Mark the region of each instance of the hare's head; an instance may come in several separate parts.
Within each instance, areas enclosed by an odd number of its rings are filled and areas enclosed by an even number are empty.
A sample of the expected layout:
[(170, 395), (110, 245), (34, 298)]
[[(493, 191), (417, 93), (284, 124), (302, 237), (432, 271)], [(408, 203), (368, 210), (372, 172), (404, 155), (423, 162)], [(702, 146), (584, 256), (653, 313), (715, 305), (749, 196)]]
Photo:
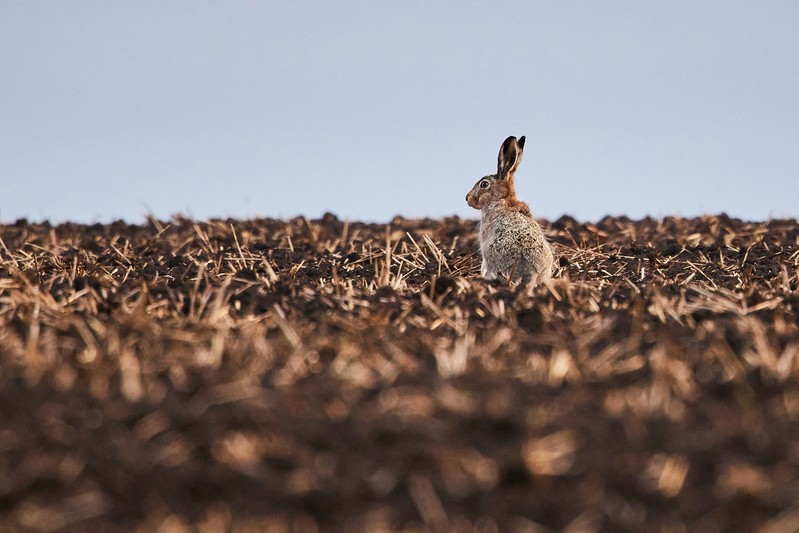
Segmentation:
[(524, 135), (518, 139), (511, 135), (503, 143), (499, 152), (497, 174), (486, 176), (478, 180), (466, 197), (467, 204), (476, 209), (482, 209), (500, 200), (505, 199), (511, 201), (515, 200), (515, 192), (513, 178), (521, 160), (525, 141)]

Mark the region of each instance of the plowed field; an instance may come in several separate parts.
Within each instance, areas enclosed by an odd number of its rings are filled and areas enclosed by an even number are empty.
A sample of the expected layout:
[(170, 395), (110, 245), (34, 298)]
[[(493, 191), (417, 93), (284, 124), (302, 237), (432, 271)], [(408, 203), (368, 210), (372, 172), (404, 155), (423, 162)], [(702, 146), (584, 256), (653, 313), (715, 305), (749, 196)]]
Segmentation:
[(553, 282), (530, 289), (480, 280), (475, 221), (394, 219), (390, 224), (347, 223), (328, 214), (322, 220), (150, 220), (144, 225), (52, 225), (24, 221), (0, 226), (0, 530), (75, 531), (429, 531), (529, 532), (552, 531), (798, 531), (799, 511), (799, 220), (745, 223), (725, 216), (632, 220), (612, 217), (590, 225), (565, 217), (543, 225), (559, 257)]

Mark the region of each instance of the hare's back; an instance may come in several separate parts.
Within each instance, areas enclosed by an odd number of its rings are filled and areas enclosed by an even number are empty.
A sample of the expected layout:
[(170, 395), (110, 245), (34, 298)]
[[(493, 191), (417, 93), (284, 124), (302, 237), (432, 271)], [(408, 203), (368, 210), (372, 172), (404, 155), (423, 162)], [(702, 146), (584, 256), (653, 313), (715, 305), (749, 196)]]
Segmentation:
[(496, 225), (496, 232), (495, 237), (497, 241), (501, 241), (508, 246), (517, 249), (526, 249), (538, 247), (546, 245), (545, 237), (540, 227), (533, 217), (517, 211), (513, 211), (507, 214), (500, 223)]

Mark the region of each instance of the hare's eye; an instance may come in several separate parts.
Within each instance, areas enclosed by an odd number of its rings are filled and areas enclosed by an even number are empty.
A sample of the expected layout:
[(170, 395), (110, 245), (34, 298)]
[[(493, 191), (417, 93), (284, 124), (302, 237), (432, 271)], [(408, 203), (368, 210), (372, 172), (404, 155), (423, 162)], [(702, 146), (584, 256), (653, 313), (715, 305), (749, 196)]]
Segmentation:
[(488, 181), (482, 181), (480, 184), (480, 188), (482, 189), (486, 189), (489, 188), (490, 184)]

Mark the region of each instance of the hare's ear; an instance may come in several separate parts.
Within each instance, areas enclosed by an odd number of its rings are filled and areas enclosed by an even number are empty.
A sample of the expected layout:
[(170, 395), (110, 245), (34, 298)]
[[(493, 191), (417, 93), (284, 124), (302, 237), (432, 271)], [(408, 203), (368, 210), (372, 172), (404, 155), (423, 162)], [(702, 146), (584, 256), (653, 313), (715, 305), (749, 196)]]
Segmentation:
[(497, 176), (499, 180), (512, 179), (513, 176), (522, 158), (525, 139), (524, 135), (518, 139), (514, 136), (510, 136), (505, 140), (500, 149), (498, 157), (498, 169)]

